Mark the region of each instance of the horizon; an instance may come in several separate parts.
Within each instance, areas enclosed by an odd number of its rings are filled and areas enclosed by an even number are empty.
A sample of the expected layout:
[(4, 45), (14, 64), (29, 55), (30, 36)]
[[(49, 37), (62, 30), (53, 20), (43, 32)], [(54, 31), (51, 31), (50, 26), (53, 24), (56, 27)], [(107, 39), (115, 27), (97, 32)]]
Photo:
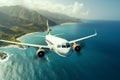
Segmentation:
[(64, 14), (69, 16), (78, 18), (82, 19), (93, 20), (120, 20), (119, 1), (120, 3), (120, 1), (116, 0), (112, 1), (104, 0), (105, 1), (101, 0), (101, 1), (98, 0), (94, 1), (96, 0), (89, 1), (91, 0), (70, 0), (72, 1), (66, 0), (67, 1), (61, 0), (43, 0), (45, 1), (41, 0), (42, 1), (36, 0), (25, 0), (27, 1), (23, 0), (18, 1), (12, 0), (10, 1), (6, 0), (2, 1), (0, 0), (0, 7), (4, 6), (8, 6), (19, 5), (32, 9), (39, 10), (46, 10), (50, 12)]

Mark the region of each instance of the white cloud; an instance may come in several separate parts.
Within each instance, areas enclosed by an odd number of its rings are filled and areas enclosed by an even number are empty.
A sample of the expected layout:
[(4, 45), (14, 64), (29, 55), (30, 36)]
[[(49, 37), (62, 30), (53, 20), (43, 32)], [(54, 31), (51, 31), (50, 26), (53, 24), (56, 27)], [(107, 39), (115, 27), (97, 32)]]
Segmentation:
[(66, 5), (57, 3), (54, 3), (49, 1), (45, 1), (41, 3), (36, 2), (38, 3), (34, 3), (34, 7), (32, 4), (31, 6), (32, 8), (36, 8), (50, 11), (51, 12), (61, 13), (64, 14), (74, 17), (79, 17), (77, 18), (85, 17), (85, 15), (88, 15), (88, 11), (86, 10), (85, 12), (84, 8), (85, 10), (84, 5), (84, 3), (74, 2), (74, 3), (70, 5)]
[(21, 0), (0, 0), (0, 6), (6, 6), (17, 5), (21, 4)]
[(21, 5), (31, 8), (36, 9), (40, 9), (47, 10), (51, 12), (53, 12), (65, 14), (69, 16), (81, 18), (82, 16), (82, 18), (86, 16), (87, 14), (88, 16), (88, 10), (85, 10), (84, 6), (85, 7), (84, 3), (74, 2), (73, 4), (69, 4), (65, 5), (65, 4), (56, 3), (46, 0), (47, 1), (37, 0), (10, 0), (12, 1), (6, 0), (0, 0), (0, 4), (1, 6), (8, 5), (6, 6), (13, 5)]

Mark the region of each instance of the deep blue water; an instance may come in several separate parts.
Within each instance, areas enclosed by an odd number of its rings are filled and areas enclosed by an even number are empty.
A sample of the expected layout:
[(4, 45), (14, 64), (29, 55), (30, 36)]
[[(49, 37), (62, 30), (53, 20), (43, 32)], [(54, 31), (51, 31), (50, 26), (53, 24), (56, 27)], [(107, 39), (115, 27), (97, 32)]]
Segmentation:
[[(9, 60), (4, 62), (0, 62), (0, 79), (3, 80), (10, 80), (8, 79), (15, 80), (120, 80), (120, 31), (120, 21), (86, 21), (82, 23), (68, 24), (60, 25), (53, 27), (52, 26), (52, 30), (51, 34), (63, 33), (65, 34), (58, 36), (69, 40), (71, 40), (86, 36), (94, 33), (95, 29), (96, 30), (98, 34), (97, 36), (87, 40), (78, 43), (84, 44), (84, 46), (82, 49), (80, 54), (76, 54), (74, 51), (70, 56), (65, 58), (58, 55), (55, 52), (51, 51), (46, 51), (46, 56), (42, 59), (40, 59), (34, 55), (36, 55), (36, 49), (32, 47), (27, 48), (25, 49), (21, 49), (16, 46), (12, 46), (2, 47), (0, 48), (0, 52), (6, 52), (10, 55)], [(46, 33), (37, 32), (32, 34), (22, 36), (20, 39), (23, 42), (41, 44), (46, 44), (43, 37), (39, 36), (44, 36)]]

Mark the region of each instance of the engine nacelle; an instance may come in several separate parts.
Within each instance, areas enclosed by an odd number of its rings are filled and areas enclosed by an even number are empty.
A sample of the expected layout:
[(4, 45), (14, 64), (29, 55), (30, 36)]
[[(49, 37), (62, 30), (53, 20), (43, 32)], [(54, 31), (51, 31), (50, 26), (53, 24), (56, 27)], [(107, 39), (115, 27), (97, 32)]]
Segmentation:
[(37, 56), (41, 58), (44, 57), (45, 53), (46, 52), (42, 49), (39, 49), (36, 54), (37, 54)]
[(73, 43), (72, 45), (72, 49), (76, 51), (77, 52), (79, 52), (81, 50), (81, 46), (79, 44)]

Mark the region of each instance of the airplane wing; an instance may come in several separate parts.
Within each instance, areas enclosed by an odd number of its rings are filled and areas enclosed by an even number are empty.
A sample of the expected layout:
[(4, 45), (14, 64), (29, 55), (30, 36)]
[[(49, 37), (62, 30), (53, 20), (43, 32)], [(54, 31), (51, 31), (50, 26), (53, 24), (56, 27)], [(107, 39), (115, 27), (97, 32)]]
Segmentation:
[(14, 44), (18, 45), (29, 46), (34, 47), (41, 48), (45, 49), (43, 48), (47, 49), (51, 49), (50, 48), (49, 46), (41, 45), (34, 44), (24, 43), (16, 42), (5, 40), (0, 40), (2, 42), (4, 42)]
[(89, 38), (93, 37), (97, 35), (97, 34), (96, 30), (95, 33), (91, 35), (78, 39), (70, 41), (68, 42), (70, 43), (74, 43), (80, 41), (82, 41)]

